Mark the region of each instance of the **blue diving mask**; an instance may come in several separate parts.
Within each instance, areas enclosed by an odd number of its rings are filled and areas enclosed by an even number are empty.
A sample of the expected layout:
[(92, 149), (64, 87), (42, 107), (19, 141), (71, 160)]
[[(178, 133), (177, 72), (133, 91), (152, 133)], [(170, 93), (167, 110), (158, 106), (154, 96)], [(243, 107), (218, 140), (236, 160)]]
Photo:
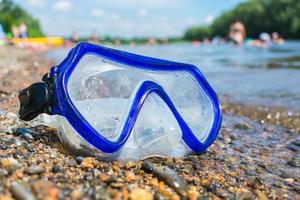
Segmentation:
[(124, 160), (131, 159), (136, 160), (154, 155), (178, 157), (185, 155), (191, 152), (203, 153), (216, 138), (221, 124), (221, 107), (217, 96), (198, 68), (192, 65), (174, 62), (143, 56), (86, 43), (81, 43), (71, 50), (65, 60), (59, 65), (51, 68), (50, 72), (43, 77), (43, 82), (36, 83), (20, 92), (19, 96), (20, 104), (20, 119), (28, 121), (38, 117), (43, 123), (58, 128), (60, 139), (77, 153), (81, 152), (108, 160)]

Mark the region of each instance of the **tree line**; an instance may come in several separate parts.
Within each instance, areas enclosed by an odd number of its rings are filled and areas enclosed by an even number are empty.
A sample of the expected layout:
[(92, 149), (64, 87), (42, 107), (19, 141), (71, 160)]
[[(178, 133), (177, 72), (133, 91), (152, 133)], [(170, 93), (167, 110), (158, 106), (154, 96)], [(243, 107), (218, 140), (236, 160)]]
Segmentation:
[(28, 14), (27, 12), (10, 0), (0, 0), (0, 23), (3, 27), (4, 31), (7, 33), (11, 33), (11, 29), (13, 25), (18, 25), (21, 21), (25, 23), (28, 29), (28, 36), (31, 37), (37, 37), (42, 36), (44, 35), (40, 27), (40, 25), (39, 21)]
[(246, 26), (247, 37), (252, 38), (258, 38), (259, 34), (263, 32), (271, 33), (275, 31), (285, 38), (294, 39), (300, 39), (300, 0), (251, 0), (246, 2), (241, 3), (233, 9), (224, 13), (215, 19), (211, 25), (207, 26), (192, 27), (187, 30), (184, 35), (184, 39), (191, 40), (200, 40), (204, 38), (210, 38), (217, 36), (225, 37), (228, 35), (228, 31), (231, 24), (236, 21), (240, 21)]

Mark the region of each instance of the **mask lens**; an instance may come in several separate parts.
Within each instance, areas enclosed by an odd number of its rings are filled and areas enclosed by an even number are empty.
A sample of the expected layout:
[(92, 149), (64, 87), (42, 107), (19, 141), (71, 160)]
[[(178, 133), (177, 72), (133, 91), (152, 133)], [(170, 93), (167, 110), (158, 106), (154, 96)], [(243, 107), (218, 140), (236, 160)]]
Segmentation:
[(150, 93), (147, 97), (139, 113), (138, 117), (134, 126), (133, 133), (135, 140), (140, 149), (141, 156), (144, 157), (148, 155), (168, 155), (177, 145), (180, 141), (182, 136), (182, 132), (178, 123), (173, 114), (169, 108), (161, 98), (155, 93)]
[[(193, 132), (197, 138), (201, 141), (205, 140), (212, 127), (214, 116), (214, 112), (212, 102), (199, 84), (189, 72), (185, 71), (169, 71), (147, 70), (123, 65), (105, 59), (95, 54), (86, 54), (81, 59), (73, 71), (68, 81), (68, 92), (71, 100), (83, 117), (103, 136), (111, 141), (115, 141), (119, 138), (132, 103), (138, 89), (142, 82), (149, 80), (159, 84), (165, 91), (172, 101), (181, 116)], [(163, 124), (162, 126), (165, 130), (160, 132), (167, 132), (171, 133), (170, 128), (172, 126), (178, 135), (178, 124), (170, 110), (160, 97), (154, 94), (150, 94), (145, 101), (136, 123), (151, 118), (157, 118), (164, 122), (169, 120), (171, 124)], [(143, 129), (140, 125), (134, 128), (134, 132), (149, 132), (147, 136), (160, 137), (156, 130), (152, 132), (152, 128), (159, 122), (147, 124)], [(151, 107), (152, 104), (157, 106), (146, 112), (147, 108), (143, 109), (144, 106)], [(156, 109), (158, 113), (164, 111), (158, 117), (156, 113), (152, 113)], [(138, 144), (144, 144), (139, 135)]]

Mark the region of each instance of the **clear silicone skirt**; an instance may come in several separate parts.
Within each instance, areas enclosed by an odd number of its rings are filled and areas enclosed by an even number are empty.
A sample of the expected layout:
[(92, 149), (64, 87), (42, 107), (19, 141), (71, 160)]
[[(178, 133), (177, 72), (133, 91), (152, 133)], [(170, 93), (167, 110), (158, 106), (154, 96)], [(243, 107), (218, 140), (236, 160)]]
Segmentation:
[[(145, 83), (154, 83), (160, 86), (168, 96), (181, 117), (200, 142), (206, 141), (215, 125), (216, 115), (216, 108), (207, 92), (192, 75), (188, 71), (180, 70), (164, 71), (166, 70), (147, 70), (133, 67), (109, 60), (92, 53), (84, 55), (80, 60), (72, 72), (67, 82), (67, 91), (72, 103), (80, 113), (85, 120), (103, 137), (112, 142), (116, 142), (120, 137), (126, 128), (132, 116), (131, 112), (136, 102), (138, 92)], [(64, 116), (41, 114), (39, 117), (41, 123), (58, 128), (61, 141), (74, 152), (95, 156), (107, 160), (126, 160), (131, 159), (136, 160), (155, 155), (178, 157), (185, 155), (193, 151), (182, 138), (182, 129), (170, 108), (157, 92), (149, 92), (138, 104), (138, 114), (136, 120), (131, 120), (132, 128), (127, 140), (121, 148), (114, 152), (105, 153), (86, 141), (70, 124)]]

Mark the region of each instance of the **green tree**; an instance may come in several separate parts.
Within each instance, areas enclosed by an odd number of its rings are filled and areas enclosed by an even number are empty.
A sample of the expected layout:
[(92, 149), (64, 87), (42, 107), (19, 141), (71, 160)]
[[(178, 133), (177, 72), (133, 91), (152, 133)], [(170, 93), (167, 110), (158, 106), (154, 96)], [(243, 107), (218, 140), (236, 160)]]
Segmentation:
[[(211, 35), (218, 35), (226, 37), (228, 33), (230, 25), (234, 22), (238, 20), (245, 24), (247, 35), (248, 37), (257, 38), (261, 32), (266, 32), (271, 33), (275, 31), (280, 33), (283, 37), (293, 39), (300, 38), (300, 0), (249, 0), (251, 1), (244, 2), (240, 4), (232, 10), (225, 12), (217, 18), (214, 21), (209, 27)], [(203, 33), (202, 27), (195, 28), (194, 27), (187, 30), (185, 34), (185, 39), (190, 39), (189, 35), (192, 33), (193, 37), (200, 37)]]
[(210, 38), (212, 35), (211, 30), (209, 26), (204, 26), (200, 27), (193, 27), (189, 29), (185, 32), (184, 39), (191, 40), (201, 40), (205, 38)]
[(44, 35), (40, 27), (39, 21), (30, 16), (27, 12), (10, 0), (0, 0), (0, 25), (1, 23), (5, 32), (11, 32), (11, 29), (12, 25), (17, 25), (22, 21), (27, 25), (28, 29), (28, 33), (29, 37), (37, 37), (42, 36)]

